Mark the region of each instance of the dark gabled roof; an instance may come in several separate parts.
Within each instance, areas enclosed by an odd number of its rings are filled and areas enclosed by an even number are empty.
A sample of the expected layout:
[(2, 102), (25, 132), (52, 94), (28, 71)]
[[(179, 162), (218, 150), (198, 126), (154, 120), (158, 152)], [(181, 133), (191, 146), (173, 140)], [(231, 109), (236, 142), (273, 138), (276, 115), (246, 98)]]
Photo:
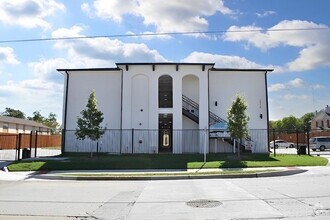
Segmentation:
[(260, 69), (253, 68), (251, 69), (247, 69), (243, 68), (245, 69), (235, 68), (213, 68), (210, 70), (215, 71), (258, 71), (267, 72), (271, 72), (275, 70), (273, 69), (262, 69), (264, 68)]
[(182, 66), (186, 65), (205, 66), (212, 66), (211, 71), (247, 71), (245, 72), (252, 71), (260, 71), (268, 73), (269, 72), (271, 72), (275, 69), (269, 69), (263, 68), (259, 69), (255, 68), (248, 69), (242, 68), (216, 68), (214, 67), (215, 63), (190, 63), (170, 62), (142, 62), (138, 63), (130, 62), (127, 62), (123, 63), (116, 63), (117, 67), (111, 68), (75, 68), (69, 69), (71, 68), (65, 69), (66, 68), (61, 69), (57, 69), (57, 71), (61, 72), (76, 71), (118, 71), (122, 69), (118, 67), (120, 66), (139, 65), (175, 65)]
[(31, 126), (35, 127), (48, 128), (49, 130), (49, 127), (44, 125), (31, 120), (23, 119), (12, 117), (4, 116), (0, 116), (0, 122), (10, 123), (13, 124), (17, 124)]
[(121, 69), (117, 68), (71, 68), (73, 69), (67, 68), (69, 69), (58, 69), (56, 70), (60, 72), (75, 71), (117, 71)]
[(189, 63), (173, 62), (146, 62), (136, 63), (129, 62), (125, 63), (116, 63), (117, 67), (120, 65), (209, 65), (213, 66), (216, 64), (214, 63)]
[(325, 118), (330, 118), (330, 113), (328, 113), (323, 109), (319, 111), (318, 111), (312, 120), (323, 120)]

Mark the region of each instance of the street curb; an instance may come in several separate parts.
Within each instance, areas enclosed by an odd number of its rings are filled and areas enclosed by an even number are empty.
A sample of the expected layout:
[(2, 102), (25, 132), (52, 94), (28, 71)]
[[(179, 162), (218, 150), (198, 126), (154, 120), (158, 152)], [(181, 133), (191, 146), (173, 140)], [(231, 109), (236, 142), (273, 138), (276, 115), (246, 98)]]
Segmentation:
[(74, 176), (47, 174), (38, 174), (30, 177), (37, 179), (60, 180), (64, 180), (87, 181), (128, 181), (151, 180), (178, 180), (201, 179), (218, 179), (241, 178), (256, 178), (271, 177), (275, 177), (293, 175), (301, 173), (308, 171), (304, 169), (293, 169), (291, 170), (278, 171), (268, 172), (263, 172), (251, 174), (215, 174), (193, 175), (189, 174), (185, 175), (169, 176), (115, 176)]

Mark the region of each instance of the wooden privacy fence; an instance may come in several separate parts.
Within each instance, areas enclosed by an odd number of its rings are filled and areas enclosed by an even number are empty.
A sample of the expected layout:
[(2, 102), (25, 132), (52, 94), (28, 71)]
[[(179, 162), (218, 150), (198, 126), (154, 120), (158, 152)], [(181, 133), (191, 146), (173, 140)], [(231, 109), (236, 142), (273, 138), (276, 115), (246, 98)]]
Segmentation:
[(16, 134), (0, 133), (0, 150), (3, 149), (32, 148), (30, 147), (36, 148), (34, 147), (41, 148), (50, 148), (48, 147), (60, 148), (61, 146), (61, 135), (46, 135), (37, 133), (29, 134)]

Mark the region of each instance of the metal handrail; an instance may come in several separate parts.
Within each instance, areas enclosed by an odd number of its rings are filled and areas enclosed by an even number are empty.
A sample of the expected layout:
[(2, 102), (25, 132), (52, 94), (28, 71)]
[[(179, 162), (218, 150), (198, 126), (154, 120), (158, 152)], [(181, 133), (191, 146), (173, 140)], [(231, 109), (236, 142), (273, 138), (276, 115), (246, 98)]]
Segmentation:
[(183, 101), (186, 105), (187, 104), (196, 109), (199, 110), (199, 106), (198, 103), (195, 102), (187, 97), (188, 96), (182, 95)]
[[(199, 108), (199, 104), (195, 102), (186, 96), (184, 95), (182, 95), (183, 103), (189, 106), (192, 109), (197, 111), (192, 112), (190, 111), (192, 114), (198, 117)], [(209, 115), (210, 119), (215, 122), (217, 123), (222, 122), (222, 123), (226, 123), (226, 120), (223, 119), (212, 112), (210, 110)], [(189, 110), (189, 108), (187, 106), (183, 105), (183, 107), (185, 110)]]

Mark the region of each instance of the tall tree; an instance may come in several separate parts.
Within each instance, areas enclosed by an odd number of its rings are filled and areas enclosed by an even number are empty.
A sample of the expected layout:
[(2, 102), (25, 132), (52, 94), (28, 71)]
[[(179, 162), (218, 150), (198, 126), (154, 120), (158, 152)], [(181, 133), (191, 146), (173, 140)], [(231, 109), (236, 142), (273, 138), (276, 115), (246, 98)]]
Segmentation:
[(292, 115), (288, 116), (290, 117), (284, 117), (282, 120), (282, 129), (287, 131), (288, 133), (293, 132), (297, 129), (300, 128), (300, 120), (294, 116)]
[(29, 116), (28, 119), (39, 123), (43, 123), (45, 121), (45, 117), (41, 115), (41, 114), (40, 110), (37, 110), (33, 112), (33, 116)]
[(48, 117), (44, 117), (39, 110), (33, 112), (33, 116), (29, 117), (28, 118), (28, 119), (42, 124), (50, 128), (52, 134), (58, 133), (60, 128), (60, 124), (57, 121), (57, 115), (54, 113), (49, 113)]
[[(228, 125), (228, 129), (230, 133), (231, 137), (237, 140), (240, 140), (240, 144), (242, 140), (242, 139), (248, 136), (248, 124), (249, 118), (247, 114), (247, 106), (246, 102), (243, 97), (237, 95), (235, 99), (232, 104), (231, 108), (229, 109), (227, 113)], [(240, 146), (238, 149), (238, 156), (240, 156)]]
[(44, 124), (49, 127), (51, 128), (51, 132), (52, 134), (57, 133), (59, 133), (60, 129), (60, 125), (57, 121), (57, 115), (55, 113), (51, 112), (51, 114), (50, 112), (47, 118), (46, 117), (43, 123)]
[(16, 118), (25, 119), (26, 117), (25, 118), (25, 113), (22, 112), (22, 111), (7, 107), (6, 107), (4, 112), (1, 113), (2, 116), (14, 117)]
[(310, 112), (311, 113), (307, 113), (303, 115), (300, 119), (302, 127), (300, 128), (303, 129), (310, 128), (310, 125), (311, 121), (314, 117), (315, 116), (314, 113)]
[[(77, 124), (77, 128), (75, 133), (77, 137), (77, 139), (84, 140), (85, 138), (89, 138), (93, 141), (97, 141), (101, 138), (104, 133), (104, 128), (101, 127), (101, 123), (102, 123), (104, 118), (102, 112), (98, 110), (97, 101), (94, 90), (93, 89), (89, 97), (88, 102), (85, 109), (81, 111), (81, 118), (78, 117)], [(92, 156), (92, 150), (91, 148), (91, 158)], [(97, 143), (97, 148), (98, 146), (98, 141)]]

